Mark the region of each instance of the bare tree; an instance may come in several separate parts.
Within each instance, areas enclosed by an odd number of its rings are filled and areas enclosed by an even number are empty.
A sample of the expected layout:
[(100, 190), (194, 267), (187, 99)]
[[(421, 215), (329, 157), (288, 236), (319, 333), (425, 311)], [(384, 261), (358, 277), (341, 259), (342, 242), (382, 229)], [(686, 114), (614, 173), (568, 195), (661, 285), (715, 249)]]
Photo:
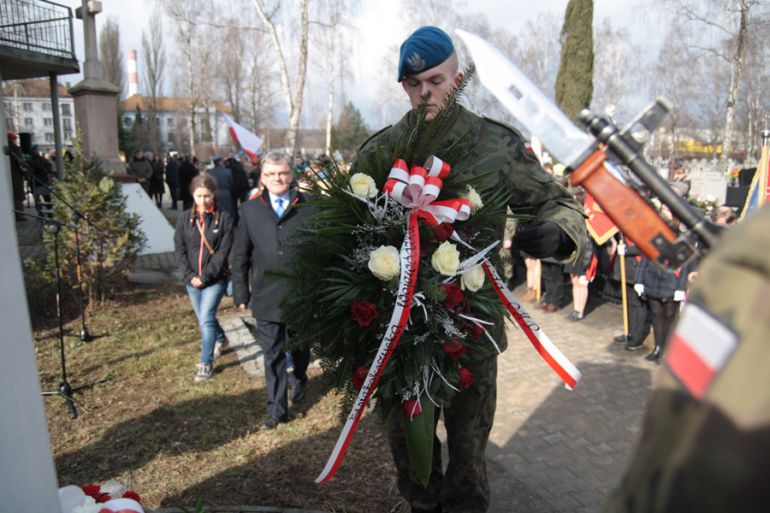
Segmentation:
[(628, 121), (636, 111), (634, 103), (633, 92), (639, 90), (639, 75), (628, 72), (629, 62), (638, 62), (641, 54), (641, 49), (629, 43), (630, 37), (624, 29), (617, 30), (613, 28), (609, 19), (604, 19), (597, 30), (595, 41), (594, 90), (592, 101), (592, 109), (622, 121)]
[(154, 152), (160, 151), (161, 145), (158, 121), (159, 98), (162, 94), (162, 85), (166, 62), (163, 38), (163, 25), (160, 13), (156, 11), (149, 19), (149, 33), (143, 30), (142, 39), (143, 69), (144, 68), (143, 78), (149, 99), (148, 105), (149, 117), (148, 124), (150, 141)]
[(310, 22), (320, 26), (321, 30), (315, 32), (312, 47), (321, 53), (321, 57), (318, 61), (326, 80), (327, 89), (326, 93), (325, 126), (326, 135), (325, 152), (329, 155), (332, 142), (332, 126), (334, 121), (335, 101), (338, 92), (336, 85), (349, 71), (349, 63), (343, 56), (348, 48), (344, 37), (352, 28), (352, 24), (347, 21), (345, 15), (351, 15), (354, 7), (349, 1), (341, 0), (333, 0), (319, 5), (316, 15), (318, 20)]
[(278, 62), (284, 99), (289, 115), (288, 146), (291, 153), (295, 153), (299, 122), (303, 102), (306, 77), (308, 52), (308, 33), (309, 29), (308, 6), (309, 0), (299, 0), (299, 39), (297, 51), (297, 70), (293, 90), (290, 81), (288, 62), (284, 46), (280, 40), (274, 18), (279, 6), (269, 12), (265, 8), (262, 0), (251, 0), (260, 18), (268, 31)]
[(747, 100), (738, 107), (741, 131), (744, 135), (744, 144), (750, 157), (758, 157), (761, 146), (761, 130), (770, 126), (770, 49), (765, 38), (760, 35), (760, 31), (754, 31), (751, 35), (747, 49), (744, 78), (741, 96)]
[(722, 142), (723, 150), (721, 155), (725, 166), (733, 150), (733, 144), (736, 108), (740, 99), (739, 94), (744, 68), (744, 62), (748, 41), (754, 29), (764, 27), (764, 33), (767, 34), (768, 4), (765, 0), (702, 0), (698, 2), (691, 0), (659, 0), (659, 5), (663, 6), (667, 11), (675, 13), (674, 26), (683, 36), (683, 46), (698, 54), (717, 57), (728, 66), (730, 79), (724, 94)]
[(177, 42), (184, 59), (184, 76), (186, 84), (186, 92), (189, 103), (188, 107), (189, 119), (187, 126), (189, 136), (190, 154), (195, 155), (195, 145), (198, 140), (198, 124), (196, 118), (196, 110), (203, 102), (202, 86), (206, 83), (200, 75), (200, 71), (208, 64), (208, 58), (210, 54), (210, 45), (203, 44), (198, 40), (201, 36), (201, 20), (206, 19), (205, 10), (209, 3), (200, 0), (166, 0), (160, 4), (168, 17), (174, 22), (177, 33)]
[(99, 47), (100, 59), (103, 69), (105, 79), (119, 88), (120, 92), (118, 101), (122, 98), (125, 85), (125, 74), (121, 49), (120, 38), (120, 29), (116, 20), (112, 17), (108, 17), (100, 33), (99, 40)]
[(232, 112), (233, 118), (237, 121), (241, 121), (242, 100), (244, 95), (244, 83), (248, 73), (247, 62), (244, 58), (245, 49), (244, 40), (247, 31), (234, 25), (238, 20), (231, 19), (226, 22), (226, 27), (219, 31), (221, 38), (219, 44), (222, 48), (227, 48), (226, 52), (219, 53), (218, 78), (224, 92), (225, 99)]
[[(267, 45), (265, 41), (265, 34), (261, 32), (255, 32), (253, 40), (253, 55), (250, 68), (248, 71), (249, 77), (247, 92), (248, 106), (247, 115), (252, 131), (257, 132), (261, 129), (266, 130), (272, 128), (272, 123), (276, 107), (276, 93), (273, 87), (274, 81), (270, 79), (274, 72), (271, 66), (272, 62), (268, 57), (264, 49)], [(270, 141), (265, 137), (265, 142), (269, 145)]]

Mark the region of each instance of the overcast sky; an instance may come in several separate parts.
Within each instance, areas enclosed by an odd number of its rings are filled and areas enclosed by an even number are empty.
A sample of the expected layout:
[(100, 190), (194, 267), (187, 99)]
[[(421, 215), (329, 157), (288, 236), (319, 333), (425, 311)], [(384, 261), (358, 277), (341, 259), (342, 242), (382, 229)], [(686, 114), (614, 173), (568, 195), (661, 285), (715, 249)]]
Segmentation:
[[(356, 104), (373, 127), (379, 124), (374, 111), (375, 98), (379, 91), (372, 84), (382, 79), (382, 63), (388, 48), (401, 42), (414, 27), (405, 27), (398, 17), (396, 2), (377, 0), (360, 0), (356, 25), (358, 29), (354, 46), (355, 52), (350, 61), (354, 79), (346, 85), (347, 96)], [(594, 25), (598, 25), (604, 18), (611, 18), (613, 27), (626, 29), (630, 35), (632, 42), (650, 52), (657, 52), (662, 34), (659, 23), (641, 7), (642, 3), (638, 0), (595, 0)], [(538, 14), (546, 12), (562, 18), (568, 0), (472, 0), (457, 10), (462, 12), (470, 10), (486, 15), (492, 26), (506, 29), (514, 33), (524, 27), (527, 21), (536, 19)], [(141, 54), (141, 36), (147, 25), (147, 20), (152, 10), (152, 0), (102, 0), (103, 12), (97, 16), (97, 31), (108, 17), (116, 19), (120, 26), (123, 51), (134, 48)], [(83, 60), (83, 45), (82, 26), (79, 20), (76, 24), (75, 38), (78, 57)], [(58, 0), (73, 8), (81, 4), (81, 0)], [(62, 77), (62, 81), (76, 82), (82, 78), (74, 75)], [(395, 72), (397, 55), (388, 56), (393, 62), (393, 75)], [(310, 105), (315, 107), (311, 98)], [(436, 24), (442, 25), (439, 19)], [(394, 77), (383, 77), (388, 80)], [(318, 100), (319, 107), (323, 104)]]

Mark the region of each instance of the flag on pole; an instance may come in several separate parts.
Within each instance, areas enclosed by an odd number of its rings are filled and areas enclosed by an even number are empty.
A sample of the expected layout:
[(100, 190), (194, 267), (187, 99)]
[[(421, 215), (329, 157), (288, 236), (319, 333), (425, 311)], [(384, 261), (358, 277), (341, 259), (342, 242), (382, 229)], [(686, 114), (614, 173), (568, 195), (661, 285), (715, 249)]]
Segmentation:
[(263, 143), (262, 139), (233, 120), (229, 115), (225, 113), (224, 117), (229, 126), (229, 132), (234, 142), (238, 143), (246, 154), (247, 154), (253, 163), (256, 163), (256, 159), (259, 149)]
[(584, 211), (588, 218), (586, 224), (587, 230), (599, 246), (603, 244), (620, 230), (594, 199), (591, 195), (586, 193), (584, 204)]
[(760, 160), (750, 186), (747, 196), (740, 218), (742, 219), (751, 212), (758, 209), (767, 203), (770, 203), (770, 187), (768, 183), (768, 178), (770, 163), (770, 151), (766, 144), (762, 147)]

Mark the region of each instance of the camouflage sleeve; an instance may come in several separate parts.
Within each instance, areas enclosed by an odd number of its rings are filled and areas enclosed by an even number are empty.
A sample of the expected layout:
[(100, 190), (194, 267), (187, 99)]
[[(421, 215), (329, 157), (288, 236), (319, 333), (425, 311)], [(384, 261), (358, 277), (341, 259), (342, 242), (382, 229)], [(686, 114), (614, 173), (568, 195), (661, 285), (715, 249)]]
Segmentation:
[(521, 217), (531, 216), (532, 220), (549, 220), (559, 225), (574, 243), (576, 250), (562, 261), (571, 264), (582, 251), (587, 239), (583, 210), (580, 205), (565, 188), (555, 181), (554, 177), (544, 170), (534, 156), (526, 152), (524, 144), (515, 132), (510, 132), (507, 136), (498, 139), (498, 147), (493, 151), (500, 155), (506, 155), (505, 163), (503, 167), (505, 180), (512, 193), (509, 205), (514, 215)]
[(769, 511), (770, 499), (766, 477), (770, 471), (770, 348), (766, 336), (770, 329), (770, 308), (766, 305), (770, 287), (770, 207), (765, 207), (725, 234), (717, 247), (705, 259), (673, 337), (669, 339), (667, 351), (655, 380), (656, 386), (648, 406), (641, 439), (624, 477), (605, 505), (604, 513), (629, 513), (641, 511)]

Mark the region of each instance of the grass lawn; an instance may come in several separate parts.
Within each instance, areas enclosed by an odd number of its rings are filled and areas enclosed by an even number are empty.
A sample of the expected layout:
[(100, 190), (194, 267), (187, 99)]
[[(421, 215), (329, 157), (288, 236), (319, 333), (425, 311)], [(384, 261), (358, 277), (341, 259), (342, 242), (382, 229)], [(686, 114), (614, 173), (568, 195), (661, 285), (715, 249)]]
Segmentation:
[[(323, 468), (341, 428), (339, 398), (326, 384), (319, 369), (311, 372), (306, 401), (299, 407), (290, 408), (296, 419), (272, 431), (260, 432), (258, 428), (265, 413), (264, 380), (250, 377), (242, 369), (234, 351), (229, 350), (216, 362), (214, 379), (198, 385), (192, 381), (200, 347), (198, 326), (183, 287), (128, 285), (86, 318), (89, 332), (99, 338), (76, 348), (76, 337), (65, 338), (68, 380), (73, 387), (105, 380), (77, 394), (79, 418), (71, 420), (63, 398), (46, 397), (45, 405), (55, 465), (61, 484), (84, 484), (114, 479), (127, 483), (142, 496), (143, 504), (150, 509), (194, 506), (199, 498), (206, 506), (282, 506), (334, 512), (408, 512), (408, 508), (398, 494), (386, 434), (372, 410), (363, 420), (343, 464), (331, 482), (317, 486), (313, 481)], [(42, 389), (55, 391), (60, 379), (58, 331), (52, 312), (33, 312), (37, 358)], [(73, 315), (65, 328), (72, 333), (80, 333), (80, 319)], [(220, 309), (221, 315), (234, 312), (230, 299), (225, 298)]]

